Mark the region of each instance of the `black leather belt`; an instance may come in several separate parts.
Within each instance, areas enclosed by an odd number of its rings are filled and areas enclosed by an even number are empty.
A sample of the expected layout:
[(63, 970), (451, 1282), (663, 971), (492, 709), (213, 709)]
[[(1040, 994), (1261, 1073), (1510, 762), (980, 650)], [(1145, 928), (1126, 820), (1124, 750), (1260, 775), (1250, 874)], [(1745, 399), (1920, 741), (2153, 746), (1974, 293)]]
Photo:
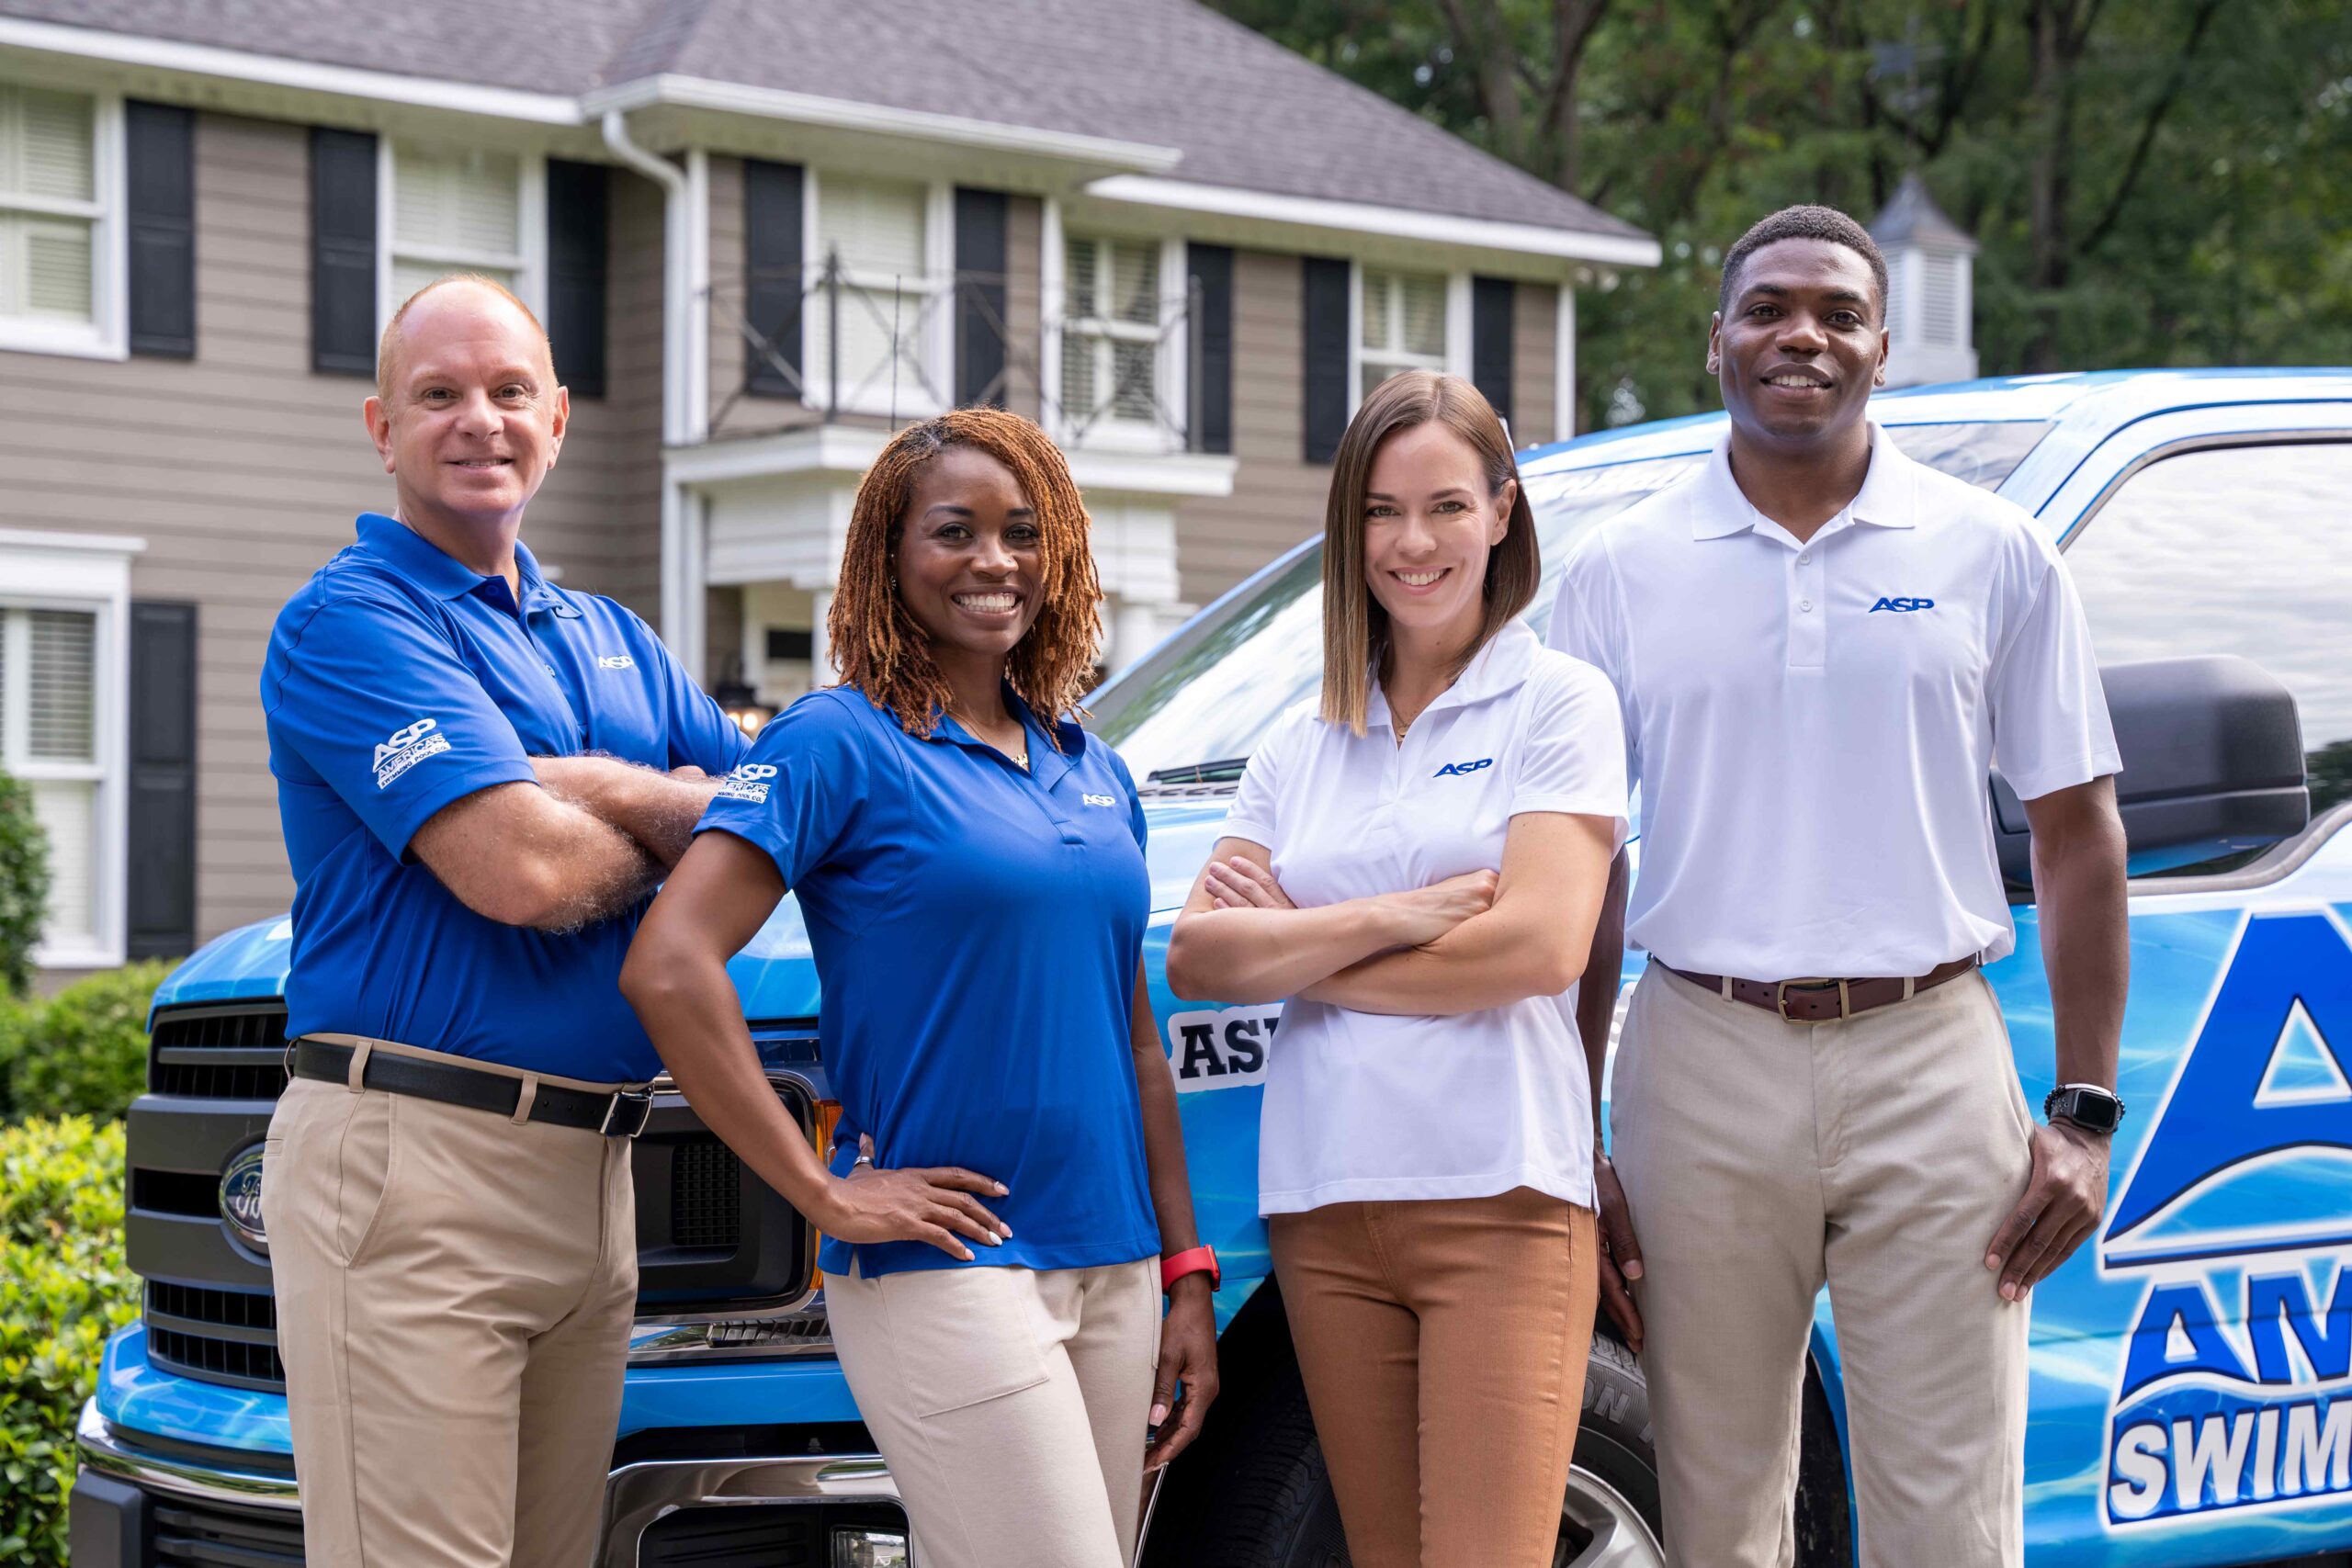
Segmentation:
[[(385, 1051), (370, 1051), (363, 1070), (362, 1087), (492, 1112), (512, 1119), (521, 1100), (524, 1081), (505, 1076)], [(525, 1120), (634, 1139), (644, 1130), (654, 1099), (650, 1087), (626, 1087), (614, 1093), (593, 1093), (540, 1081)], [(289, 1055), (293, 1076), (347, 1085), (354, 1048), (306, 1039), (296, 1042)]]

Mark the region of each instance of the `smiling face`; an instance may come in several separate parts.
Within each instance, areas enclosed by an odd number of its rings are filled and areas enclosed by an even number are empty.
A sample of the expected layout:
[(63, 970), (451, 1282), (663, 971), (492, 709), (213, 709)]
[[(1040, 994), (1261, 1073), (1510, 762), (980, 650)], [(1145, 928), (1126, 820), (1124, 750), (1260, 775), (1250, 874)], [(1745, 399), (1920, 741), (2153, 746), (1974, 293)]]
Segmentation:
[(1483, 618), (1488, 557), (1508, 531), (1517, 482), (1506, 479), (1499, 493), (1489, 490), (1481, 456), (1472, 445), (1440, 419), (1396, 430), (1374, 452), (1364, 491), (1363, 552), (1367, 587), (1396, 629), (1438, 635), (1446, 640), (1474, 636)]
[(454, 527), (467, 534), (514, 526), (558, 457), (568, 418), (568, 393), (556, 383), (544, 336), (519, 309), (491, 290), (460, 282), (438, 288), (409, 306), (384, 357), (381, 390), (365, 404), (366, 422), (387, 470), (394, 479), (402, 518), (415, 525)]
[(917, 476), (892, 558), (899, 597), (932, 642), (933, 657), (944, 664), (956, 656), (1002, 662), (1035, 622), (1042, 608), (1043, 530), (1030, 503), (1006, 464), (978, 447), (955, 445), (930, 460)]
[(1819, 239), (1790, 238), (1760, 246), (1742, 262), (1727, 310), (1717, 314), (1710, 333), (1707, 368), (1719, 378), (1724, 406), (1736, 426), (1752, 440), (1797, 452), (1825, 445), (1849, 433), (1862, 420), (1871, 389), (1883, 383), (1887, 354), (1883, 302), (1867, 260), (1847, 246)]

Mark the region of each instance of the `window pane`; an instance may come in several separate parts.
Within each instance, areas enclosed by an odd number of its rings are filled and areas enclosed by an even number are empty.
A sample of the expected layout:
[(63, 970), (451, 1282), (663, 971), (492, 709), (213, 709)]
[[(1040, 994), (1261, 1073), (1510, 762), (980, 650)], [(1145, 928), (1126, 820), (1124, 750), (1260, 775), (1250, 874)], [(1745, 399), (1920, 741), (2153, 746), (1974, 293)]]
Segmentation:
[(1097, 315), (1097, 284), (1098, 243), (1091, 240), (1072, 238), (1066, 241), (1065, 256), (1066, 314), (1071, 318), (1083, 319)]
[(1098, 396), (1096, 369), (1102, 339), (1080, 333), (1067, 332), (1062, 340), (1061, 406), (1064, 417), (1082, 424), (1093, 415)]
[[(892, 343), (897, 342), (896, 403), (937, 398), (922, 380), (922, 327), (926, 300), (921, 293), (844, 286), (840, 288), (838, 305), (841, 338), (839, 397), (878, 405), (892, 401)], [(808, 301), (805, 323), (808, 346), (808, 381), (811, 399), (825, 402), (831, 365), (831, 309), (822, 288)]]
[(1159, 317), (1159, 252), (1157, 246), (1135, 243), (1118, 243), (1112, 245), (1112, 311), (1118, 320), (1156, 327)]
[(30, 784), (34, 814), (48, 838), (51, 881), (44, 941), (86, 942), (95, 938), (94, 882), (95, 784), (88, 782), (36, 781)]
[(395, 244), (509, 257), (520, 253), (521, 182), (519, 159), (512, 155), (481, 151), (445, 151), (400, 145), (394, 149)]
[(29, 637), (27, 754), (35, 759), (56, 761), (95, 761), (93, 687), (96, 615), (83, 612), (34, 610), (28, 614)]
[(87, 96), (0, 85), (0, 196), (12, 193), (86, 202), (95, 199), (95, 100)]
[(2130, 479), (2079, 534), (2065, 557), (2086, 606), (2095, 648), (2103, 664), (2197, 653), (2248, 657), (2281, 680), (2296, 697), (2311, 770), (2314, 810), (2352, 796), (2352, 664), (2345, 660), (2345, 583), (2352, 581), (2352, 531), (2345, 527), (2345, 497), (2352, 494), (2352, 444), (2276, 444), (2189, 452), (2157, 462)]
[(1157, 355), (1154, 344), (1121, 342), (1112, 344), (1114, 381), (1114, 415), (1122, 420), (1148, 423), (1156, 419), (1155, 380)]
[(1366, 270), (1363, 276), (1363, 347), (1368, 351), (1442, 358), (1445, 352), (1446, 279), (1441, 275)]
[(0, 315), (34, 315), (85, 321), (93, 320), (91, 224), (87, 220), (0, 211)]
[(845, 270), (913, 281), (925, 276), (924, 216), (927, 192), (919, 185), (829, 178), (820, 180), (818, 205), (820, 254), (837, 249)]

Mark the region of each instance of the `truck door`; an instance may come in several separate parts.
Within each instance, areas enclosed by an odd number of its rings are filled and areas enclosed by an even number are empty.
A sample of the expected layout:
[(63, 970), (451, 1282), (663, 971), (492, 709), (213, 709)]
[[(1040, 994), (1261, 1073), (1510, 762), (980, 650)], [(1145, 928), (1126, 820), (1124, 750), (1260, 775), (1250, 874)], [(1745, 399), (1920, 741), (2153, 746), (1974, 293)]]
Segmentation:
[[(2291, 841), (2132, 868), (2132, 982), (2118, 1088), (2131, 1111), (2114, 1145), (2109, 1214), (2079, 1255), (2035, 1293), (2029, 1537), (2039, 1542), (2106, 1543), (2113, 1560), (2216, 1564), (2280, 1558), (2352, 1543), (2352, 402), (2245, 405), (2171, 413), (2128, 426), (2092, 453), (2043, 510), (2069, 524), (2066, 552), (2102, 665), (2191, 654), (2241, 654), (2279, 678), (2298, 700), (2312, 804), (2312, 824)], [(2038, 1100), (2052, 1075), (2045, 988), (2037, 958), (1998, 968), (2030, 1097)]]

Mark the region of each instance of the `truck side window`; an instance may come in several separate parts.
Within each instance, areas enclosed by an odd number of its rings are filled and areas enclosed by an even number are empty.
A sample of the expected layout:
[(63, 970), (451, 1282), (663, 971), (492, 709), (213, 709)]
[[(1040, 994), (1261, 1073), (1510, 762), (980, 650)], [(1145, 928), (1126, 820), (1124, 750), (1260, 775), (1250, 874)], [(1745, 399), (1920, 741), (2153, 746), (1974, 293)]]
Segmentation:
[(2352, 664), (2345, 660), (2345, 587), (2352, 579), (2352, 542), (2345, 498), (2352, 495), (2352, 441), (2248, 445), (2188, 451), (2159, 460), (2132, 475), (2085, 525), (2065, 558), (2086, 604), (2095, 648), (2102, 664), (2196, 654), (2235, 653), (2257, 662), (2289, 686), (2298, 704), (2314, 814), (2352, 796)]

